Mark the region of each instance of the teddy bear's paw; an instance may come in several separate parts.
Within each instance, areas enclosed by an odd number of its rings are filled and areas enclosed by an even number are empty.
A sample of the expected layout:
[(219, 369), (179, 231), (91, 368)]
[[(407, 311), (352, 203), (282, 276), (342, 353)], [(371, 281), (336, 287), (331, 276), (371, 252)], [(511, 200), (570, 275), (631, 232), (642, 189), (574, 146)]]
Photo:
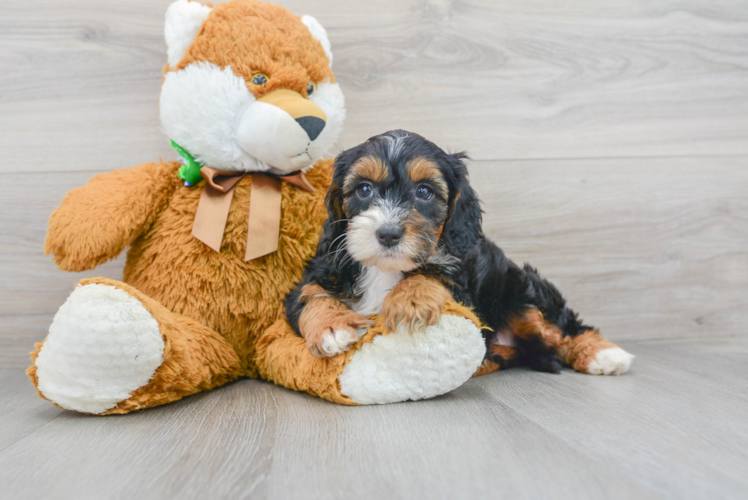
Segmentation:
[(465, 383), (482, 363), (486, 349), (480, 329), (466, 317), (443, 313), (436, 324), (416, 332), (399, 329), (392, 334), (375, 336), (372, 342), (363, 344), (353, 355), (338, 378), (341, 392), (359, 404), (379, 404), (430, 398), (446, 393)]
[(163, 361), (164, 343), (157, 321), (139, 301), (123, 290), (110, 285), (91, 284), (77, 287), (56, 314), (47, 337), (36, 360), (38, 389), (46, 398), (63, 408), (88, 413), (98, 414), (114, 407), (120, 402), (129, 398), (133, 391), (147, 384)]
[(611, 348), (603, 349), (596, 353), (595, 357), (588, 365), (586, 371), (588, 374), (599, 375), (620, 375), (628, 371), (635, 356), (618, 347)]

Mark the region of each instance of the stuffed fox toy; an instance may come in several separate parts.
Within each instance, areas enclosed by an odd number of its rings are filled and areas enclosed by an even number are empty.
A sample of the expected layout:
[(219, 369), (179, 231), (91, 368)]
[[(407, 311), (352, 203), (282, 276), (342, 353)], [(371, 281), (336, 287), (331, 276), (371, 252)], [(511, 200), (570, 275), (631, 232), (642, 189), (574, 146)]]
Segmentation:
[(282, 300), (302, 276), (305, 263), (314, 254), (326, 212), (324, 200), (331, 181), (331, 160), (323, 159), (341, 132), (345, 114), (343, 95), (331, 69), (332, 55), (325, 30), (312, 16), (297, 17), (282, 7), (249, 0), (238, 0), (213, 6), (178, 0), (166, 12), (165, 32), (167, 57), (160, 99), (161, 126), (184, 161), (157, 162), (95, 176), (87, 185), (71, 191), (50, 218), (45, 250), (63, 271), (89, 270), (128, 249), (123, 281), (100, 278), (82, 280), (56, 314), (45, 342), (36, 345), (28, 373), (40, 396), (63, 408), (91, 414), (125, 413), (166, 403), (246, 377), (263, 378), (343, 404), (384, 403), (433, 397), (460, 386), (480, 367), (486, 350), (477, 320), (468, 309), (448, 303), (439, 322), (421, 333), (385, 333), (380, 318), (349, 352), (327, 359), (314, 358), (284, 320)]

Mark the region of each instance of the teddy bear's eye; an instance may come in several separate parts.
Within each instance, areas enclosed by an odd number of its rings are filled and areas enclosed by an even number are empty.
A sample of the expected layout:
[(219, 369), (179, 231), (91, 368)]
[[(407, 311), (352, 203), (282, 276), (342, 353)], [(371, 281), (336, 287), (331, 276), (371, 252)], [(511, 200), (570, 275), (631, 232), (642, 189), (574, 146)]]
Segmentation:
[(268, 79), (266, 75), (262, 74), (257, 74), (253, 76), (252, 83), (256, 85), (264, 85), (266, 84)]
[(316, 86), (315, 84), (310, 82), (307, 87), (307, 97), (311, 97), (314, 93), (316, 90)]

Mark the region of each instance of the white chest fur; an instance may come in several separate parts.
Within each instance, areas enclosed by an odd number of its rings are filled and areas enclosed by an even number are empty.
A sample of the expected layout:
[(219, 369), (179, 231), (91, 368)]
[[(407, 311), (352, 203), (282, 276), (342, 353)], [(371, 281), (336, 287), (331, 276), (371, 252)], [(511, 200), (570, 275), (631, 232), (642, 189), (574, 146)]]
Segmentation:
[(391, 289), (395, 287), (403, 278), (403, 273), (399, 271), (381, 271), (375, 266), (371, 266), (364, 269), (357, 280), (355, 286), (355, 293), (360, 296), (359, 300), (350, 304), (350, 307), (356, 312), (365, 316), (381, 313), (384, 299)]

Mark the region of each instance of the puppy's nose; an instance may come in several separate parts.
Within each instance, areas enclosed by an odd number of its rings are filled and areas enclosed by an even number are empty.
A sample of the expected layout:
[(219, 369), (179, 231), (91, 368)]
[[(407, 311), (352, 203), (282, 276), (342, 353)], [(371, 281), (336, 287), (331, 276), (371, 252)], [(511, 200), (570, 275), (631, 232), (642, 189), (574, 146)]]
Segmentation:
[(325, 121), (319, 118), (312, 116), (305, 116), (296, 119), (296, 121), (302, 128), (307, 134), (310, 140), (313, 141), (318, 137), (326, 125)]
[(376, 235), (381, 245), (389, 248), (395, 246), (399, 244), (402, 238), (403, 234), (403, 230), (401, 227), (394, 225), (387, 225), (382, 227), (381, 227), (376, 231)]

